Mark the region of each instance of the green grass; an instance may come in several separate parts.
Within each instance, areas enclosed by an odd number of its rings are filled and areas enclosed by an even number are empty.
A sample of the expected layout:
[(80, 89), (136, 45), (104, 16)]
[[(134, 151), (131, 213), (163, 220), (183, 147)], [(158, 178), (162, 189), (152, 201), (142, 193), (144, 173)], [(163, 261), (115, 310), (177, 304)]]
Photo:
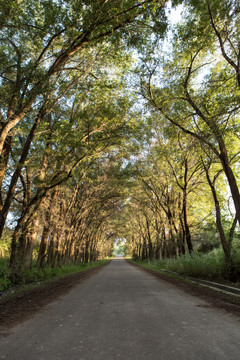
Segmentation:
[[(228, 279), (229, 270), (228, 266), (225, 261), (223, 254), (221, 250), (218, 249), (206, 254), (200, 254), (194, 251), (190, 256), (189, 254), (178, 257), (173, 259), (155, 260), (151, 262), (149, 261), (132, 261), (144, 267), (157, 271), (163, 269), (187, 276), (209, 280), (216, 281), (220, 281), (224, 279)], [(240, 281), (240, 251), (235, 249), (233, 256), (233, 260), (236, 267), (236, 275)]]
[(5, 259), (0, 259), (0, 291), (3, 291), (16, 284), (22, 285), (31, 284), (35, 284), (43, 282), (62, 278), (67, 276), (73, 274), (87, 270), (104, 264), (109, 261), (108, 259), (95, 262), (87, 263), (89, 264), (81, 263), (73, 263), (59, 267), (53, 268), (47, 266), (43, 269), (39, 269), (36, 265), (31, 269), (22, 270), (20, 274), (19, 272), (13, 275), (8, 267), (8, 259), (4, 258)]

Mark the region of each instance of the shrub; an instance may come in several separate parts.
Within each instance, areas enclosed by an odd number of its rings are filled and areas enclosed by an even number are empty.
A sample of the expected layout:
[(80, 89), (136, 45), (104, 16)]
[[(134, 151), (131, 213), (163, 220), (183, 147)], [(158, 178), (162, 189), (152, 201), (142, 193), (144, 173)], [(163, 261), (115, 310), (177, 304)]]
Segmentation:
[(0, 261), (0, 291), (2, 291), (6, 289), (10, 286), (11, 283), (10, 278), (10, 271), (8, 265), (8, 259), (4, 258), (1, 258)]
[(232, 262), (230, 263), (226, 261), (223, 253), (220, 248), (207, 253), (203, 253), (193, 252), (190, 256), (190, 254), (183, 255), (177, 258), (172, 259), (156, 260), (151, 261), (153, 262), (146, 261), (144, 262), (138, 261), (138, 263), (146, 267), (154, 270), (158, 270), (163, 269), (171, 271), (187, 276), (209, 280), (216, 281), (220, 281), (224, 279), (232, 281), (236, 281), (240, 280), (240, 249), (234, 244), (232, 252)]

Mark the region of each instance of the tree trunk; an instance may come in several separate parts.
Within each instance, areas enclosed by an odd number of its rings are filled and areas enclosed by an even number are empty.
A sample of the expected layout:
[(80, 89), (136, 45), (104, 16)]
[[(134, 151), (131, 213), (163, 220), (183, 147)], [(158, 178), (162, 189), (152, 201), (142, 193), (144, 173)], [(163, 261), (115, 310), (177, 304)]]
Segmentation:
[(84, 262), (87, 263), (89, 262), (89, 241), (87, 238), (86, 240), (84, 252)]
[(141, 259), (142, 249), (142, 244), (139, 244), (138, 249), (138, 260)]
[(225, 172), (228, 182), (233, 200), (235, 206), (236, 214), (237, 219), (240, 227), (240, 195), (239, 190), (236, 179), (230, 165), (226, 148), (224, 143), (223, 142), (219, 144), (220, 148), (220, 153), (221, 151), (220, 157), (224, 172)]
[(151, 262), (153, 259), (153, 249), (152, 242), (151, 238), (150, 229), (149, 221), (147, 217), (145, 217), (146, 219), (147, 234), (148, 242), (148, 258)]
[(185, 250), (185, 240), (186, 238), (185, 233), (185, 229), (184, 224), (182, 218), (183, 217), (180, 217), (179, 234), (179, 239), (180, 251), (182, 255), (185, 255), (186, 251)]
[[(21, 170), (27, 158), (31, 144), (35, 135), (37, 129), (40, 122), (44, 116), (46, 112), (45, 111), (45, 103), (39, 112), (38, 116), (37, 116), (29, 134), (26, 141), (20, 158), (15, 171), (12, 176), (5, 201), (0, 208), (1, 211), (0, 216), (0, 238), (1, 238), (10, 206), (11, 206), (13, 197), (17, 182), (19, 178)], [(7, 149), (4, 149), (4, 162), (0, 162), (0, 187), (4, 176), (7, 164), (7, 160), (10, 152), (11, 147), (8, 138), (7, 138), (5, 142), (8, 145), (8, 151), (5, 155), (5, 152)], [(5, 144), (4, 147), (5, 148)]]
[(213, 182), (210, 178), (208, 170), (206, 166), (204, 165), (205, 172), (206, 174), (207, 180), (211, 189), (211, 190), (213, 197), (215, 206), (216, 218), (216, 222), (217, 228), (219, 233), (222, 246), (227, 261), (230, 261), (231, 259), (230, 249), (227, 242), (222, 224), (221, 217), (221, 211), (220, 206), (217, 195), (215, 187)]
[(191, 237), (190, 231), (188, 223), (187, 214), (187, 192), (186, 188), (184, 188), (183, 193), (183, 212), (184, 224), (186, 240), (187, 245), (189, 253), (191, 253), (193, 250), (192, 242)]
[(39, 251), (37, 263), (40, 268), (44, 268), (45, 259), (46, 255), (46, 251), (48, 240), (49, 235), (51, 227), (51, 220), (52, 210), (54, 205), (54, 201), (56, 197), (57, 193), (57, 189), (54, 189), (51, 196), (49, 200), (49, 204), (45, 214), (45, 221), (43, 229), (41, 241)]
[(142, 249), (142, 253), (141, 257), (142, 261), (146, 260), (147, 256), (147, 251), (146, 240), (144, 236), (143, 237), (143, 242)]
[(164, 259), (168, 258), (168, 253), (167, 244), (166, 237), (165, 226), (163, 226), (162, 229), (162, 239), (163, 249), (162, 254), (163, 252), (163, 257)]
[(32, 223), (31, 229), (27, 237), (27, 242), (25, 255), (24, 259), (24, 263), (25, 267), (31, 269), (32, 267), (32, 259), (33, 249), (36, 242), (37, 236), (37, 232), (39, 224), (39, 217), (35, 217), (32, 222)]
[[(0, 158), (0, 210), (1, 212), (3, 207), (2, 190), (2, 184), (5, 174), (6, 169), (8, 162), (9, 157), (11, 150), (12, 135), (10, 134), (9, 134), (4, 143), (3, 150), (2, 154)], [(0, 227), (1, 225), (1, 220), (0, 222)], [(1, 232), (0, 239), (2, 234)]]
[(162, 259), (161, 258), (161, 242), (159, 230), (157, 230), (156, 241), (156, 245), (155, 258), (158, 260)]
[(56, 257), (55, 246), (56, 228), (54, 227), (51, 232), (48, 250), (47, 255), (47, 264), (53, 268), (56, 267)]

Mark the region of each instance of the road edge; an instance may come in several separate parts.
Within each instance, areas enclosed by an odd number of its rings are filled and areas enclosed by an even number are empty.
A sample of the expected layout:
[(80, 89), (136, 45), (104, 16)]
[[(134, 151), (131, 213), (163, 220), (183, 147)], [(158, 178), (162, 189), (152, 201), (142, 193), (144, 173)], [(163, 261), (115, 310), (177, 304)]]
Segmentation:
[(154, 276), (160, 280), (170, 283), (178, 288), (183, 291), (193, 296), (198, 297), (205, 301), (209, 303), (210, 307), (221, 309), (224, 309), (226, 312), (231, 313), (240, 317), (240, 297), (233, 294), (226, 293), (226, 292), (212, 287), (195, 282), (195, 283), (189, 279), (185, 279), (177, 275), (168, 273), (155, 271), (151, 269), (149, 269), (125, 259), (126, 262), (142, 271), (146, 272)]
[(0, 303), (0, 317), (1, 321), (0, 326), (0, 336), (4, 336), (5, 332), (17, 325), (24, 322), (39, 313), (45, 310), (48, 305), (68, 293), (74, 288), (101, 270), (111, 262), (111, 259), (109, 261), (96, 267), (91, 268), (74, 274), (68, 275), (63, 278), (57, 279), (50, 282), (45, 282), (36, 287), (28, 289), (24, 292), (20, 294), (18, 293), (13, 294), (11, 297), (1, 298)]

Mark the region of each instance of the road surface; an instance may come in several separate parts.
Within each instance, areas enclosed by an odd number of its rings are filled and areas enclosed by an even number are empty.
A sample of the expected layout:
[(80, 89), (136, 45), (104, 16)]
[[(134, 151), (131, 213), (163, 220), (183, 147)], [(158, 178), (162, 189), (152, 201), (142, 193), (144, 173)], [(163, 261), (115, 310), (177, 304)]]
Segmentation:
[(116, 259), (100, 271), (47, 307), (42, 313), (12, 329), (9, 334), (0, 337), (0, 359), (21, 360), (138, 360), (196, 360), (235, 360), (240, 359), (240, 319), (222, 310), (214, 310), (204, 301), (185, 293), (174, 285), (160, 280), (149, 274), (130, 265), (122, 259)]

